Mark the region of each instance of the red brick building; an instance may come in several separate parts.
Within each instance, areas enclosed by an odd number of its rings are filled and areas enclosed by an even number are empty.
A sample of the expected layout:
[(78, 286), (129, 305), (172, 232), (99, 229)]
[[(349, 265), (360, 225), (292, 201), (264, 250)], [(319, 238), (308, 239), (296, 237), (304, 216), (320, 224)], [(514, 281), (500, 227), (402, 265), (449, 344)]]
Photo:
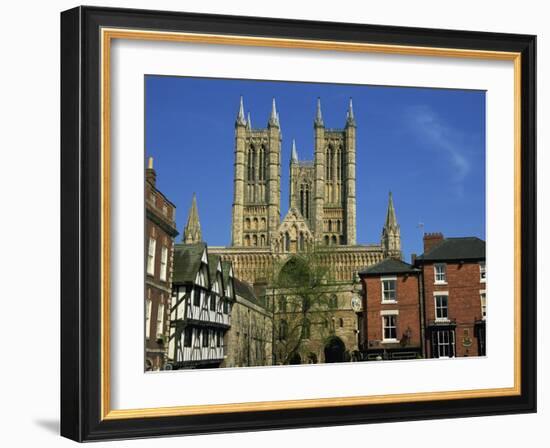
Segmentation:
[(170, 309), (173, 256), (173, 238), (178, 234), (175, 224), (175, 205), (166, 198), (156, 187), (156, 173), (153, 167), (153, 159), (150, 158), (146, 169), (145, 196), (146, 221), (145, 226), (145, 370), (162, 370), (166, 361), (167, 344), (169, 333), (169, 315)]
[(452, 238), (444, 238), (440, 232), (424, 235), (424, 254), (416, 258), (415, 266), (422, 270), (422, 287), (424, 299), (424, 317), (427, 357), (484, 356), (486, 352), (485, 335), (486, 297), (485, 241), (474, 237)]
[(389, 258), (359, 272), (363, 289), (363, 327), (364, 343), (362, 349), (363, 355), (367, 360), (386, 359), (408, 359), (421, 357), (423, 353), (422, 346), (423, 338), (421, 331), (420, 272), (418, 268), (399, 260)]

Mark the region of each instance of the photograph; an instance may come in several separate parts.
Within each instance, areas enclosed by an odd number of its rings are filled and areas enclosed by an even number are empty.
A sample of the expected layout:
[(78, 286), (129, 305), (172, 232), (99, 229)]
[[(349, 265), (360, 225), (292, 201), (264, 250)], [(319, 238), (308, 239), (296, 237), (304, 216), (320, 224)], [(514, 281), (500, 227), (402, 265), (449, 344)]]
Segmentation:
[(387, 361), (413, 362), (436, 358), (451, 363), (454, 358), (491, 356), (486, 343), (487, 298), (486, 235), (486, 90), (300, 82), (281, 80), (231, 79), (146, 74), (144, 78), (144, 276), (144, 371), (258, 367)]
[[(235, 11), (227, 4), (217, 13), (80, 6), (61, 12), (60, 63), (60, 140), (61, 332), (60, 433), (71, 440), (89, 441), (307, 428), (322, 428), (370, 424), (372, 428), (434, 420), (431, 432), (441, 439), (454, 432), (444, 420), (484, 416), (479, 435), (487, 440), (487, 422), (500, 429), (499, 415), (537, 413), (541, 339), (537, 327), (537, 136), (537, 34), (497, 21), (491, 26), (459, 27), (450, 20), (460, 15), (472, 20), (468, 8), (423, 24), (410, 18), (427, 16), (394, 8), (384, 21), (350, 8), (346, 15), (311, 16), (311, 8), (290, 18), (258, 14), (258, 10)], [(410, 443), (410, 431), (397, 431), (405, 443)]]

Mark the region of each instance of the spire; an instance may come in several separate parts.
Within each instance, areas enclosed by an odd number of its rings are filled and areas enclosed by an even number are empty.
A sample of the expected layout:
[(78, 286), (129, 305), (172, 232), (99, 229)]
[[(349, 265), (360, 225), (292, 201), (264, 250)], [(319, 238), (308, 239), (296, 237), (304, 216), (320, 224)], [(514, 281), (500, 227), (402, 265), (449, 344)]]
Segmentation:
[(250, 113), (251, 112), (248, 112), (247, 117), (247, 128), (250, 129), (252, 128)]
[(293, 139), (292, 144), (292, 150), (291, 161), (294, 162), (298, 162), (298, 156), (296, 148), (295, 139)]
[(274, 126), (279, 127), (279, 118), (278, 113), (276, 107), (276, 102), (274, 97), (272, 100), (272, 108), (270, 118), (268, 124), (270, 126)]
[(346, 126), (355, 126), (355, 120), (354, 116), (353, 107), (352, 98), (350, 97), (349, 103), (346, 120)]
[(382, 232), (382, 237), (381, 241), (384, 252), (384, 256), (392, 258), (401, 259), (402, 254), (401, 250), (400, 229), (397, 223), (392, 194), (390, 190), (386, 220)]
[(317, 99), (317, 104), (316, 115), (314, 123), (315, 127), (322, 127), (324, 126), (321, 109), (321, 101), (319, 96)]
[(386, 230), (395, 229), (398, 227), (395, 211), (393, 201), (393, 197), (391, 191), (389, 193), (389, 199), (386, 219), (384, 227)]
[(246, 121), (244, 113), (244, 110), (243, 97), (241, 94), (240, 99), (240, 103), (238, 115), (236, 121), (236, 125), (240, 125), (244, 126), (246, 125)]
[(196, 198), (196, 194), (194, 192), (193, 196), (192, 203), (189, 213), (187, 223), (184, 230), (183, 239), (184, 244), (190, 244), (197, 243), (202, 241), (202, 237), (198, 211)]

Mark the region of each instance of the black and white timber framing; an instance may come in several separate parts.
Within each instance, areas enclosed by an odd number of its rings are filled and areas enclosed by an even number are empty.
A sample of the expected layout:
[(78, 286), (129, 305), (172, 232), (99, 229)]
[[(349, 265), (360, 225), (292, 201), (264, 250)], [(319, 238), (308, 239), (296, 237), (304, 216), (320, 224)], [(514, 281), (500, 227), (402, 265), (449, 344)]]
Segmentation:
[(235, 300), (232, 268), (230, 264), (226, 264), (217, 256), (209, 256), (206, 244), (201, 242), (193, 244), (179, 244), (175, 246), (172, 297), (170, 313), (169, 362), (172, 369), (205, 368), (218, 367), (226, 355), (226, 348), (224, 344), (224, 337), (231, 324), (230, 318), (232, 306)]

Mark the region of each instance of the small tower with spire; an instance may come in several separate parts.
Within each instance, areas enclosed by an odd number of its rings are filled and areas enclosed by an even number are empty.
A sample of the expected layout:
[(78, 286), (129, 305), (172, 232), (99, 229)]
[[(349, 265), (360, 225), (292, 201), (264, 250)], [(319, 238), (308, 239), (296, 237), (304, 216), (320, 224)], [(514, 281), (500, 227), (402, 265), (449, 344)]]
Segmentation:
[(196, 193), (193, 194), (192, 204), (189, 212), (187, 221), (186, 225), (184, 229), (182, 241), (186, 244), (191, 244), (198, 243), (202, 241), (202, 236), (199, 218), (197, 203), (196, 198)]
[(401, 252), (400, 229), (399, 225), (398, 225), (391, 191), (390, 191), (387, 211), (385, 223), (382, 232), (382, 237), (381, 241), (385, 257), (401, 259)]

